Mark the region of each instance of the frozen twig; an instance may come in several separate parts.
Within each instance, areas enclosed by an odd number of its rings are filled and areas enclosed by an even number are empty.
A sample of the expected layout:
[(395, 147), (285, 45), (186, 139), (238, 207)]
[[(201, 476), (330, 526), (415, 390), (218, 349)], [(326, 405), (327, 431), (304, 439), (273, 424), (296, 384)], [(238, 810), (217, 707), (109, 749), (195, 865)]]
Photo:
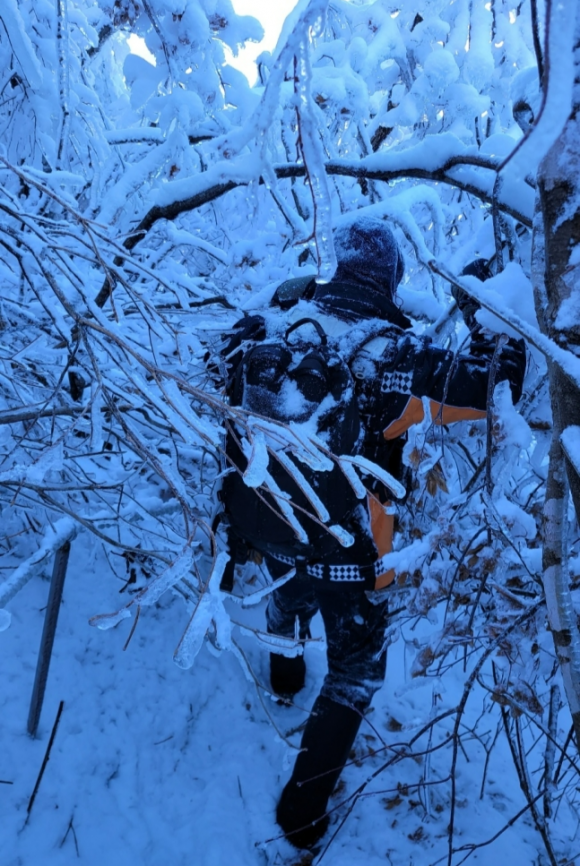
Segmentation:
[(544, 762), (544, 779), (546, 791), (544, 798), (544, 817), (546, 821), (552, 817), (552, 807), (551, 803), (555, 782), (554, 766), (555, 752), (555, 745), (557, 732), (558, 714), (560, 706), (560, 689), (558, 684), (552, 684), (550, 691), (550, 701), (549, 706), (548, 729), (550, 734), (546, 742)]
[(25, 824), (28, 823), (33, 806), (50, 756), (64, 707), (64, 701), (61, 699), (51, 733), (47, 747), (39, 773), (31, 796), (27, 806), (27, 816)]

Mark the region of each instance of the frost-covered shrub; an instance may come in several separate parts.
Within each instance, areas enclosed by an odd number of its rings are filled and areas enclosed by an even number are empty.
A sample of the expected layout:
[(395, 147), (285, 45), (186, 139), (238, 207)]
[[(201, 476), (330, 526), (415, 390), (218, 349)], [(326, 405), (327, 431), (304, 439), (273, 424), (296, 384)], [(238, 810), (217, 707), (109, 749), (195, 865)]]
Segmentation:
[[(490, 389), (490, 419), (442, 428), (427, 421), (412, 430), (404, 456), (414, 478), (411, 494), (399, 511), (394, 565), (403, 609), (396, 626), (406, 640), (418, 618), (427, 618), (430, 631), (414, 645), (413, 675), (438, 677), (460, 663), (473, 672), (481, 662), (481, 684), (495, 704), (529, 718), (528, 738), (553, 686), (542, 594), (543, 502), (551, 431), (546, 354), (578, 380), (577, 368), (538, 332), (547, 308), (532, 267), (532, 231), (538, 151), (518, 170), (497, 171), (542, 111), (531, 3), (422, 0), (407, 2), (301, 2), (290, 17), (275, 55), (261, 55), (261, 83), (254, 88), (225, 61), (224, 44), (233, 50), (262, 35), (256, 20), (236, 15), (229, 0), (58, 0), (4, 0), (0, 13), (0, 209), (0, 498), (3, 552), (17, 570), (0, 588), (3, 603), (43, 559), (75, 532), (104, 544), (113, 571), (131, 600), (114, 622), (173, 587), (196, 611), (177, 657), (189, 665), (207, 632), (215, 648), (235, 648), (218, 581), (225, 560), (213, 550), (214, 483), (222, 468), (223, 421), (231, 413), (206, 362), (216, 356), (222, 333), (242, 312), (266, 305), (281, 280), (310, 273), (328, 281), (336, 267), (331, 228), (357, 211), (390, 220), (406, 255), (406, 274), (398, 296), (416, 331), (458, 351), (469, 337), (449, 294), (450, 284), (472, 258), (486, 257), (497, 275), (484, 288), (472, 277), (462, 281), (464, 288), (485, 303), (478, 321), (493, 332), (528, 336), (533, 343), (522, 402), (515, 411), (507, 388)], [(300, 453), (314, 446), (285, 431), (237, 415), (260, 456), (277, 437)], [(565, 326), (573, 333), (574, 295), (569, 293)], [(573, 456), (578, 451), (571, 427), (562, 440)], [(571, 546), (570, 572), (578, 573), (576, 548)], [(131, 52), (135, 41), (148, 49), (144, 58)], [(536, 216), (535, 256), (542, 244)]]

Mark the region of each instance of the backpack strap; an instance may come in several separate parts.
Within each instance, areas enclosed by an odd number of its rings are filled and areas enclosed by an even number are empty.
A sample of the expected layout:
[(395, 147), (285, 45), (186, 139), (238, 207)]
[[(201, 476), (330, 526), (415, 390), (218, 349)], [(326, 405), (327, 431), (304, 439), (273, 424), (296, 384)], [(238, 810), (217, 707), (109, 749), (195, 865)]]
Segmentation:
[(279, 286), (270, 302), (271, 306), (278, 306), (285, 311), (292, 308), (302, 299), (307, 300), (311, 300), (314, 294), (316, 287), (315, 278), (311, 275), (308, 276), (295, 278), (286, 281)]
[(292, 324), (287, 330), (285, 334), (285, 340), (288, 344), (288, 337), (292, 332), (305, 324), (309, 324), (313, 325), (320, 339), (320, 343), (322, 346), (326, 346), (328, 341), (327, 336), (319, 322), (313, 318), (305, 317)]
[(404, 336), (405, 332), (400, 328), (392, 323), (379, 320), (375, 322), (372, 326), (364, 328), (360, 338), (356, 339), (356, 332), (353, 334), (354, 338), (347, 352), (341, 354), (346, 363), (350, 366), (359, 352), (363, 350), (367, 344), (371, 342), (378, 337), (383, 336), (391, 338), (395, 342), (400, 338)]

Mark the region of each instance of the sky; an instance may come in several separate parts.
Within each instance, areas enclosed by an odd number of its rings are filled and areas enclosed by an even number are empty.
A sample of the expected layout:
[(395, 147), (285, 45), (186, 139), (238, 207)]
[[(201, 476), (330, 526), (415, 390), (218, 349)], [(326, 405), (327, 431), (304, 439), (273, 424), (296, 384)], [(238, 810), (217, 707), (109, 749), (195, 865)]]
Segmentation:
[(245, 74), (251, 84), (254, 84), (257, 78), (256, 58), (264, 51), (272, 51), (275, 46), (282, 28), (284, 20), (296, 4), (298, 0), (232, 0), (235, 11), (241, 15), (251, 15), (258, 19), (264, 28), (265, 36), (261, 43), (248, 43), (239, 53), (238, 58), (228, 54), (228, 62)]

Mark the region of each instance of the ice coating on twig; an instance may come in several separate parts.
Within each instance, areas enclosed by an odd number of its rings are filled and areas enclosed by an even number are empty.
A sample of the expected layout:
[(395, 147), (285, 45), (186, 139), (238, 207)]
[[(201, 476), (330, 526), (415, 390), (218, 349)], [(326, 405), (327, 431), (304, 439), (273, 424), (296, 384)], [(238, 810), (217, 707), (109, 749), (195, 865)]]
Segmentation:
[(340, 459), (343, 462), (352, 464), (364, 473), (372, 476), (383, 483), (398, 498), (403, 498), (406, 492), (404, 486), (389, 473), (381, 467), (361, 455), (356, 455), (351, 457), (342, 455)]
[(90, 624), (102, 630), (107, 630), (116, 626), (123, 620), (131, 617), (131, 609), (132, 603), (114, 613), (108, 614), (101, 614), (93, 616), (90, 620)]
[(261, 486), (265, 481), (268, 469), (269, 459), (265, 436), (259, 429), (253, 432), (251, 442), (251, 446), (244, 438), (242, 441), (242, 446), (244, 453), (248, 460), (248, 464), (243, 476), (244, 483), (251, 488), (256, 488)]
[(339, 458), (339, 463), (341, 470), (351, 485), (358, 499), (362, 499), (366, 498), (367, 492), (354, 467), (353, 462), (349, 459), (345, 459), (344, 456)]
[(241, 601), (243, 607), (248, 607), (258, 603), (277, 589), (285, 584), (295, 575), (296, 571), (293, 567), (286, 574), (260, 590), (251, 593), (243, 597)]
[(229, 619), (223, 609), (222, 596), (219, 587), (224, 570), (230, 558), (228, 552), (222, 551), (217, 555), (206, 589), (200, 596), (186, 629), (174, 653), (174, 660), (177, 666), (183, 669), (189, 669), (193, 664), (200, 650), (212, 620), (216, 620), (216, 630), (220, 636), (220, 648), (226, 648), (229, 641), (231, 626)]
[(312, 75), (307, 38), (304, 36), (297, 49), (295, 65), (295, 82), (301, 147), (313, 201), (314, 214), (313, 221), (314, 242), (316, 247), (318, 272), (317, 282), (324, 283), (329, 282), (335, 274), (337, 262), (332, 233), (332, 208), (329, 185), (325, 169), (325, 158), (313, 112), (310, 85)]
[(270, 474), (266, 471), (264, 483), (268, 490), (274, 497), (277, 505), (285, 518), (291, 526), (295, 533), (298, 540), (303, 543), (308, 544), (308, 537), (306, 532), (301, 525), (295, 515), (289, 495), (283, 492)]
[(328, 510), (298, 467), (292, 461), (289, 456), (282, 451), (276, 452), (276, 457), (288, 472), (314, 508), (320, 520), (325, 523), (330, 519)]
[[(71, 517), (63, 517), (55, 523), (54, 527), (47, 527), (44, 537), (38, 549), (26, 560), (17, 567), (8, 579), (0, 583), (0, 608), (7, 604), (37, 571), (38, 567), (42, 565), (46, 559), (65, 543), (75, 537), (78, 531), (78, 526)], [(4, 616), (4, 621), (8, 623), (3, 628), (8, 628), (9, 622)]]

